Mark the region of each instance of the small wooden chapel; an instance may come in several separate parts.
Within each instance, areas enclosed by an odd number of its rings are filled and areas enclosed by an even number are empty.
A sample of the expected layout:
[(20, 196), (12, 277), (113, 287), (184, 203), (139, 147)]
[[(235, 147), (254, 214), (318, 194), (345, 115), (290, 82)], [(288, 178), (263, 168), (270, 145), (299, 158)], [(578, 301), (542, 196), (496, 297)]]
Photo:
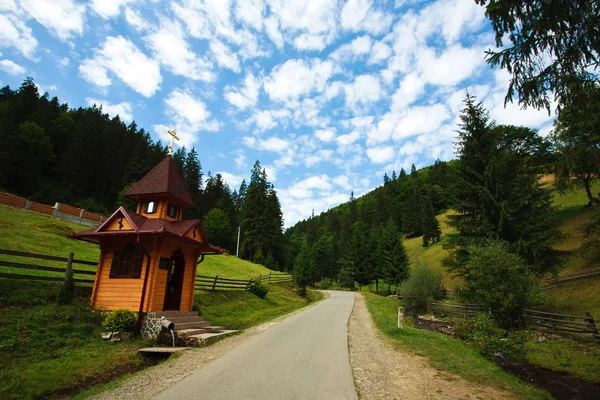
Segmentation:
[[(93, 230), (69, 234), (72, 238), (98, 243), (101, 251), (91, 298), (92, 307), (103, 310), (125, 308), (141, 313), (171, 310), (192, 311), (197, 264), (208, 254), (222, 254), (223, 250), (208, 243), (200, 220), (182, 220), (182, 209), (195, 207), (178, 169), (171, 157), (173, 145), (172, 140), (169, 155), (131, 188), (125, 195), (138, 203), (135, 212), (120, 207), (102, 224)], [(175, 139), (175, 133), (169, 132)]]

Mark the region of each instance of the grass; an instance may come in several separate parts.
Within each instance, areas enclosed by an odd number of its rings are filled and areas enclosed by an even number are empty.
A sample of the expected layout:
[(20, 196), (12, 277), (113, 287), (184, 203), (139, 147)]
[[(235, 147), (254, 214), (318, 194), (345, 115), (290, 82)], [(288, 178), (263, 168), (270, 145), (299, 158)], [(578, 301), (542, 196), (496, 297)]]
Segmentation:
[(526, 360), (533, 364), (556, 371), (561, 371), (588, 381), (593, 382), (600, 383), (600, 346), (593, 344), (581, 342), (570, 339), (561, 339), (557, 341), (533, 342), (527, 342), (526, 347), (528, 352)]
[(242, 329), (255, 325), (305, 306), (311, 302), (320, 299), (323, 295), (319, 292), (309, 291), (307, 298), (299, 296), (291, 283), (267, 285), (269, 292), (264, 300), (246, 291), (205, 291), (197, 292), (195, 296), (195, 303), (201, 314), (214, 325), (223, 326), (227, 328)]
[(230, 255), (210, 255), (206, 256), (203, 262), (198, 265), (197, 274), (207, 276), (213, 276), (217, 275), (228, 278), (239, 279), (247, 279), (271, 273), (276, 274), (281, 272), (268, 269), (262, 265), (253, 263)]
[(142, 344), (140, 340), (124, 343), (107, 343), (100, 338), (102, 314), (89, 308), (89, 297), (84, 293), (79, 294), (72, 305), (62, 306), (55, 305), (55, 296), (60, 284), (52, 282), (28, 282), (27, 286), (14, 291), (14, 281), (0, 278), (0, 317), (2, 321), (0, 325), (0, 383), (0, 399), (24, 399), (45, 397), (51, 394), (80, 385), (92, 379), (111, 374), (115, 368), (135, 369), (144, 361), (135, 351)]
[(538, 389), (528, 385), (501, 370), (497, 365), (481, 356), (476, 350), (457, 340), (445, 335), (409, 327), (402, 329), (397, 329), (397, 308), (399, 304), (397, 300), (366, 293), (364, 293), (367, 305), (377, 328), (388, 337), (396, 349), (401, 349), (427, 358), (432, 367), (437, 369), (451, 372), (473, 382), (491, 386), (514, 393), (517, 398), (538, 399), (551, 399), (550, 395)]

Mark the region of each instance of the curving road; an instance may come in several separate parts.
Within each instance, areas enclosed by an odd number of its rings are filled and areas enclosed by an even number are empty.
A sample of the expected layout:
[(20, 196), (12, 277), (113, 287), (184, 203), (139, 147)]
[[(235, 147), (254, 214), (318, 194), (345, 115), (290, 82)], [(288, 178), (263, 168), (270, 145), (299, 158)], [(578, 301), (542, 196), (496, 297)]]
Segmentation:
[(222, 356), (158, 395), (155, 399), (228, 399), (259, 399), (263, 400), (302, 399), (357, 399), (353, 378), (348, 357), (347, 332), (348, 319), (353, 308), (354, 292), (330, 292), (330, 297), (315, 306), (288, 318)]

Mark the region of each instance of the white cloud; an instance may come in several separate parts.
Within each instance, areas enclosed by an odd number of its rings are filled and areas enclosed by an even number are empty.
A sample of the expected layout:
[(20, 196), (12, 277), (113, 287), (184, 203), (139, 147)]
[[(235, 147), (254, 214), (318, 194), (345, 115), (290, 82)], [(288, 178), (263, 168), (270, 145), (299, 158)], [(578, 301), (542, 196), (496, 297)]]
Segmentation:
[(320, 129), (315, 131), (315, 136), (320, 140), (324, 142), (329, 142), (333, 140), (335, 138), (336, 134), (335, 128), (330, 128), (328, 129)]
[(101, 48), (97, 50), (94, 58), (83, 61), (79, 69), (83, 77), (90, 82), (103, 87), (110, 85), (111, 83), (106, 72), (108, 69), (134, 90), (146, 97), (150, 97), (159, 89), (162, 79), (158, 63), (154, 60), (148, 57), (142, 52), (131, 42), (121, 36), (115, 37), (108, 36)]
[(332, 181), (339, 186), (346, 190), (350, 190), (352, 187), (349, 177), (345, 175), (340, 175), (338, 176), (333, 178)]
[(440, 128), (443, 122), (451, 118), (451, 114), (446, 106), (442, 104), (436, 104), (432, 106), (417, 106), (409, 109), (404, 117), (400, 119), (395, 129), (394, 136), (395, 139), (399, 139), (409, 137), (414, 135), (432, 132)]
[(280, 122), (280, 121), (288, 119), (292, 116), (290, 111), (286, 109), (282, 109), (278, 110), (261, 110), (257, 111), (250, 117), (244, 122), (247, 124), (256, 124), (256, 129), (254, 133), (261, 133), (271, 129), (277, 126)]
[(388, 44), (378, 41), (372, 46), (370, 54), (369, 63), (374, 64), (379, 64), (386, 60), (391, 56), (392, 52), (391, 48)]
[(237, 175), (228, 172), (222, 171), (220, 173), (223, 179), (232, 189), (238, 188), (244, 178), (243, 176)]
[(356, 78), (352, 84), (345, 85), (344, 89), (345, 91), (347, 105), (352, 109), (357, 103), (364, 104), (362, 105), (377, 101), (382, 97), (383, 91), (377, 78), (371, 75), (361, 75)]
[(251, 72), (248, 72), (244, 80), (244, 86), (237, 91), (232, 87), (226, 87), (224, 96), (227, 101), (241, 110), (255, 106), (258, 100), (261, 83)]
[(144, 38), (149, 48), (151, 48), (155, 56), (161, 63), (169, 68), (174, 74), (179, 75), (195, 80), (199, 80), (211, 82), (215, 80), (215, 74), (211, 71), (212, 63), (197, 56), (192, 50), (190, 45), (186, 40), (183, 32), (179, 24), (174, 22), (163, 22), (161, 28)]
[(320, 92), (324, 89), (325, 85), (334, 72), (333, 64), (329, 61), (322, 61), (318, 59), (309, 60), (308, 62), (303, 60), (292, 59), (274, 68), (264, 82), (264, 86), (265, 90), (271, 99), (284, 102), (291, 101), (296, 101), (300, 97), (316, 91)]
[(201, 127), (210, 117), (210, 113), (207, 109), (206, 104), (202, 101), (193, 97), (187, 92), (179, 90), (175, 90), (170, 93), (170, 95), (164, 100), (168, 107), (169, 112), (178, 118), (182, 118), (185, 122), (195, 127)]
[(0, 14), (0, 47), (11, 47), (21, 52), (26, 57), (30, 59), (34, 59), (38, 44), (37, 40), (33, 37), (31, 29), (18, 17), (12, 14), (6, 15)]
[(304, 32), (313, 35), (317, 35), (328, 32), (336, 25), (337, 0), (321, 0), (317, 1), (305, 0), (267, 0), (272, 13), (278, 17), (282, 29), (300, 32)]
[(339, 146), (347, 146), (352, 144), (357, 141), (360, 137), (360, 133), (358, 131), (354, 131), (350, 133), (338, 136), (336, 140)]
[(108, 101), (102, 100), (86, 97), (86, 103), (90, 106), (94, 105), (94, 104), (98, 107), (102, 107), (103, 112), (108, 113), (111, 117), (115, 117), (118, 115), (122, 121), (126, 122), (130, 122), (133, 120), (132, 107), (129, 102), (123, 102), (116, 104), (112, 104)]
[(279, 22), (275, 17), (271, 16), (264, 21), (265, 29), (268, 36), (271, 40), (276, 46), (277, 48), (282, 49), (284, 46), (284, 40), (282, 35), (279, 29)]
[(210, 44), (210, 48), (220, 66), (230, 69), (235, 72), (240, 73), (240, 64), (236, 54), (232, 52), (226, 45), (221, 42), (217, 40), (213, 40)]
[(74, 35), (82, 35), (85, 21), (85, 6), (77, 3), (71, 0), (21, 0), (21, 6), (36, 20), (59, 38), (66, 41)]
[(420, 52), (417, 56), (417, 65), (421, 73), (421, 78), (427, 82), (436, 85), (454, 85), (459, 83), (467, 78), (472, 77), (476, 69), (485, 64), (482, 48), (465, 48), (458, 46), (451, 46), (437, 57), (434, 51), (430, 49)]
[(265, 7), (262, 0), (239, 0), (236, 6), (235, 12), (237, 19), (252, 27), (256, 30), (261, 30), (263, 21), (263, 14), (265, 10)]
[(369, 53), (371, 48), (372, 40), (369, 35), (366, 35), (355, 38), (352, 41), (341, 46), (336, 50), (329, 55), (333, 59), (341, 62), (354, 61), (360, 57), (365, 55)]
[(134, 3), (136, 0), (91, 0), (91, 8), (103, 18), (106, 19), (114, 17), (119, 15), (121, 7), (125, 6), (130, 3)]
[(323, 50), (326, 46), (326, 38), (322, 35), (313, 35), (304, 33), (294, 38), (294, 47), (299, 50), (305, 50), (318, 51)]
[(367, 155), (373, 163), (380, 164), (386, 163), (393, 159), (395, 155), (394, 152), (394, 148), (391, 146), (385, 146), (381, 147), (376, 147), (367, 149)]
[(393, 19), (392, 15), (388, 15), (379, 10), (372, 9), (372, 2), (368, 0), (348, 0), (344, 6), (341, 13), (341, 25), (344, 29), (356, 32), (359, 31), (367, 31), (373, 34), (380, 34), (387, 31)]
[(12, 61), (7, 59), (2, 59), (4, 60), (0, 60), (0, 69), (11, 75), (23, 75), (25, 72), (25, 68), (17, 64)]
[(288, 142), (282, 139), (273, 136), (267, 139), (256, 138), (252, 137), (244, 137), (243, 141), (247, 146), (252, 148), (274, 152), (279, 152), (283, 151), (288, 148)]
[(139, 12), (131, 8), (127, 7), (125, 11), (125, 17), (127, 22), (139, 32), (147, 30), (150, 26), (149, 22), (145, 20)]

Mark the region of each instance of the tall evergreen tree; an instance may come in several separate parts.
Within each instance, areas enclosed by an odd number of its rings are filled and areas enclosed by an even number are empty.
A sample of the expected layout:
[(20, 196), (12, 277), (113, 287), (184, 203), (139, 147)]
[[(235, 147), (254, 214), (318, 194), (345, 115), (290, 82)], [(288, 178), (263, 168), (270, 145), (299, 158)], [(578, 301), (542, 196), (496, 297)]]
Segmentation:
[(447, 246), (452, 253), (447, 262), (448, 267), (464, 272), (467, 267), (468, 256), (467, 247), (481, 244), (488, 239), (502, 239), (509, 243), (510, 250), (522, 256), (533, 272), (539, 275), (556, 270), (560, 265), (559, 253), (551, 248), (558, 236), (551, 224), (554, 213), (549, 192), (540, 187), (535, 167), (530, 164), (527, 155), (537, 151), (539, 139), (535, 131), (527, 130), (527, 140), (514, 142), (515, 127), (496, 127), (481, 103), (476, 103), (475, 98), (467, 94), (465, 101), (465, 107), (460, 116), (461, 120), (457, 146), (458, 150), (457, 175), (451, 194), (452, 207), (459, 214), (449, 216), (449, 223), (457, 232), (448, 236)]
[(436, 217), (432, 203), (428, 198), (423, 205), (423, 229), (422, 227), (423, 235), (423, 247), (427, 247), (429, 244), (429, 242), (434, 243), (440, 240), (441, 235), (441, 231), (439, 222)]
[(395, 170), (393, 170), (392, 173), (392, 178), (391, 176), (392, 181), (396, 181), (397, 179), (397, 175)]
[(387, 185), (390, 181), (390, 179), (388, 175), (387, 176), (387, 172), (385, 172), (383, 178), (384, 185)]
[(406, 170), (405, 172), (404, 168), (401, 168), (399, 176), (400, 179), (405, 178), (407, 175)]
[(418, 178), (419, 175), (417, 170), (414, 164), (414, 162), (411, 167), (411, 170), (410, 175), (412, 179), (414, 179)]

